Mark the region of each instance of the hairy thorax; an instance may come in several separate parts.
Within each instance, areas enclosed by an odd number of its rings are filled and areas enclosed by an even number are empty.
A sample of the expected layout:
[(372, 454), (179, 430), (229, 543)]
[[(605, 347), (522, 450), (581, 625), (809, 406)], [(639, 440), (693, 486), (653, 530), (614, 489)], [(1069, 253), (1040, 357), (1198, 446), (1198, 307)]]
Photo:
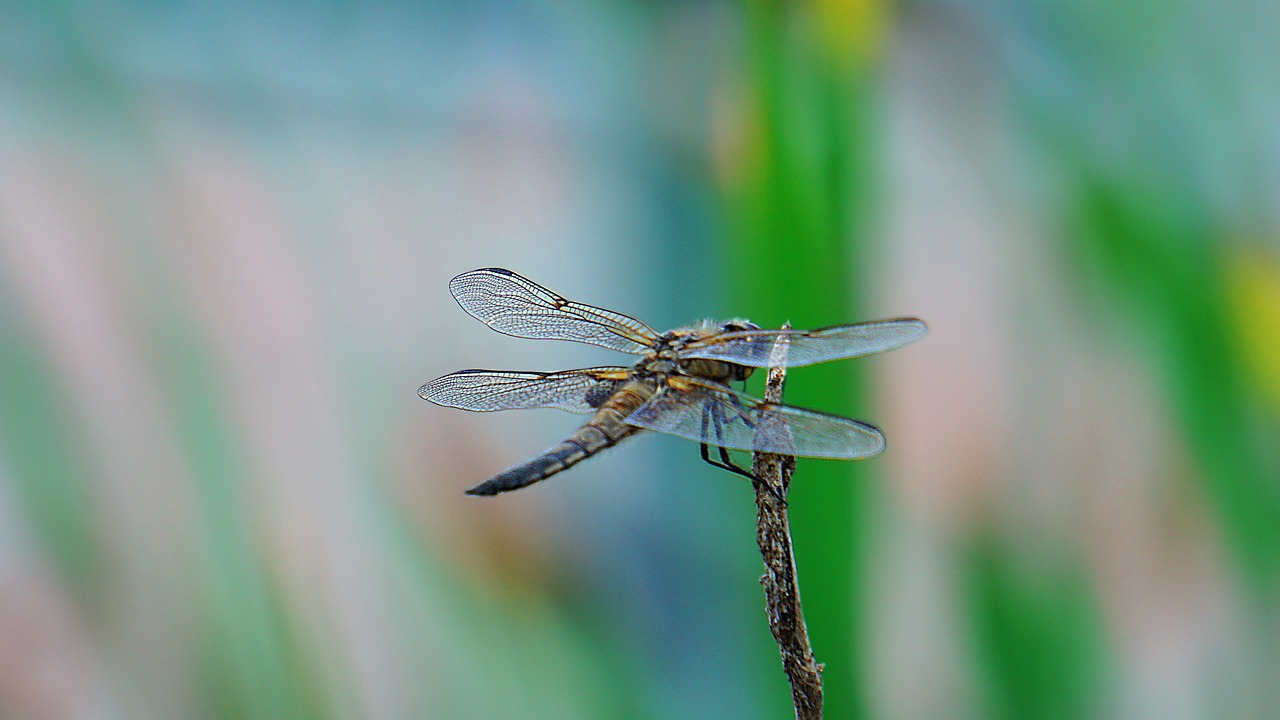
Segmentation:
[(690, 326), (669, 331), (659, 337), (651, 353), (639, 361), (633, 368), (633, 375), (642, 378), (651, 378), (662, 375), (686, 375), (723, 383), (744, 380), (752, 374), (754, 368), (720, 360), (700, 358), (681, 358), (680, 353), (688, 344), (727, 332), (759, 328), (746, 320), (732, 320), (724, 322), (705, 320)]

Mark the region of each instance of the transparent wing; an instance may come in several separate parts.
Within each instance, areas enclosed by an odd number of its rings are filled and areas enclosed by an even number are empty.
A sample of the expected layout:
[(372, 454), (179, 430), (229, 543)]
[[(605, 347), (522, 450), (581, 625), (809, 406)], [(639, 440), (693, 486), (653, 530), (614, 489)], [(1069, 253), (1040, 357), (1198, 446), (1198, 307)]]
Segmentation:
[(622, 314), (571, 301), (514, 272), (499, 268), (485, 268), (461, 274), (450, 281), (449, 288), (458, 303), (466, 312), (498, 332), (522, 338), (566, 340), (591, 344), (635, 354), (643, 354), (658, 337), (655, 331), (640, 321)]
[(885, 447), (884, 437), (877, 428), (851, 419), (800, 408), (770, 403), (742, 394), (722, 385), (694, 378), (669, 377), (665, 387), (624, 420), (628, 424), (732, 449), (767, 452), (805, 457), (848, 459), (869, 457), (880, 453)]
[(815, 330), (749, 330), (724, 333), (690, 343), (680, 351), (681, 358), (702, 358), (726, 361), (752, 367), (769, 367), (772, 348), (781, 340), (787, 343), (786, 367), (796, 367), (884, 352), (899, 348), (923, 338), (927, 332), (926, 323), (914, 317), (829, 327)]
[(439, 405), (473, 411), (489, 411), (536, 408), (554, 408), (577, 413), (592, 413), (627, 377), (627, 369), (620, 367), (598, 367), (549, 373), (479, 370), (464, 370), (440, 377), (422, 386), (418, 392), (422, 398)]

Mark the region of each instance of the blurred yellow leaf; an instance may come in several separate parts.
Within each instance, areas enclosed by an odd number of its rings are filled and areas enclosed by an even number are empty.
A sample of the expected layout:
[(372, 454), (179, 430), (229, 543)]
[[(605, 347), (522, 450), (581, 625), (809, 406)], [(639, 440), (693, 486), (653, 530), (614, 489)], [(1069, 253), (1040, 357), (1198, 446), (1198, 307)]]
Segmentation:
[(1271, 403), (1280, 410), (1280, 262), (1275, 258), (1259, 253), (1247, 253), (1233, 258), (1227, 265), (1227, 290), (1231, 325), (1248, 371)]
[(814, 6), (823, 39), (835, 58), (842, 63), (851, 63), (868, 59), (877, 55), (883, 43), (888, 19), (889, 10), (887, 0), (814, 0)]

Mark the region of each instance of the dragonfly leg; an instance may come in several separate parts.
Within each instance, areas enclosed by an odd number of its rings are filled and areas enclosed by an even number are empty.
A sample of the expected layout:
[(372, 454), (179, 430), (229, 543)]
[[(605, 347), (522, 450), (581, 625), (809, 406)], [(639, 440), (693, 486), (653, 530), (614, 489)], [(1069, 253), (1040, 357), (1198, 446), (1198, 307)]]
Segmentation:
[(700, 445), (700, 453), (702, 460), (715, 467), (729, 471), (762, 485), (785, 507), (787, 502), (773, 485), (733, 462), (728, 450), (722, 445), (717, 445), (720, 461), (713, 460), (710, 456), (709, 448), (710, 444), (705, 441), (708, 436), (710, 422), (714, 421), (716, 428), (716, 438), (721, 439), (723, 435), (722, 420), (718, 415), (713, 415), (714, 410), (704, 409), (702, 420), (702, 436), (705, 440)]
[(710, 457), (709, 450), (710, 444), (703, 442), (701, 446), (700, 454), (702, 459), (709, 464), (715, 467), (732, 472), (754, 481), (759, 479), (749, 471), (733, 463), (727, 452), (724, 448), (718, 448), (721, 456), (721, 460), (715, 460)]
[[(714, 460), (710, 457), (709, 450), (710, 443), (706, 442), (709, 435), (710, 425), (713, 418), (713, 409), (704, 406), (701, 421), (702, 425), (701, 434), (703, 441), (700, 445), (700, 453), (703, 460), (712, 466), (729, 471), (755, 481), (757, 478), (751, 473), (732, 462), (727, 450), (722, 446), (718, 445), (721, 461)], [(721, 439), (723, 434), (721, 421), (719, 417), (714, 417), (716, 429), (715, 436), (717, 440)]]

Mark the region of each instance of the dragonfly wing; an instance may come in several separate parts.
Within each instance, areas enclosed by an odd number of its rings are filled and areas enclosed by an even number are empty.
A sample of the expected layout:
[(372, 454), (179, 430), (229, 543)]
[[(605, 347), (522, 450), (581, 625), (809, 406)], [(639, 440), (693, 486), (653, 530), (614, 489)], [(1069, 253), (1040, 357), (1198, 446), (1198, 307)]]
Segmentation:
[(796, 367), (884, 352), (902, 347), (923, 338), (927, 332), (926, 323), (914, 317), (829, 327), (815, 330), (747, 330), (724, 333), (689, 343), (680, 352), (681, 358), (701, 358), (725, 361), (752, 367), (769, 367), (773, 348), (780, 341), (787, 343), (785, 366)]
[(654, 330), (638, 320), (625, 315), (569, 300), (514, 272), (499, 268), (485, 268), (461, 274), (450, 281), (449, 288), (455, 299), (466, 312), (498, 332), (522, 338), (564, 340), (586, 343), (635, 354), (643, 354), (658, 337)]
[(735, 391), (723, 385), (689, 377), (670, 377), (661, 390), (624, 420), (627, 424), (732, 449), (819, 458), (852, 459), (874, 456), (885, 448), (884, 436), (873, 426), (843, 417), (790, 406), (766, 402)]
[(440, 377), (422, 386), (418, 392), (422, 398), (439, 405), (473, 411), (490, 411), (535, 408), (554, 408), (577, 413), (592, 413), (627, 377), (627, 369), (620, 367), (598, 367), (549, 373), (481, 370), (464, 370)]

